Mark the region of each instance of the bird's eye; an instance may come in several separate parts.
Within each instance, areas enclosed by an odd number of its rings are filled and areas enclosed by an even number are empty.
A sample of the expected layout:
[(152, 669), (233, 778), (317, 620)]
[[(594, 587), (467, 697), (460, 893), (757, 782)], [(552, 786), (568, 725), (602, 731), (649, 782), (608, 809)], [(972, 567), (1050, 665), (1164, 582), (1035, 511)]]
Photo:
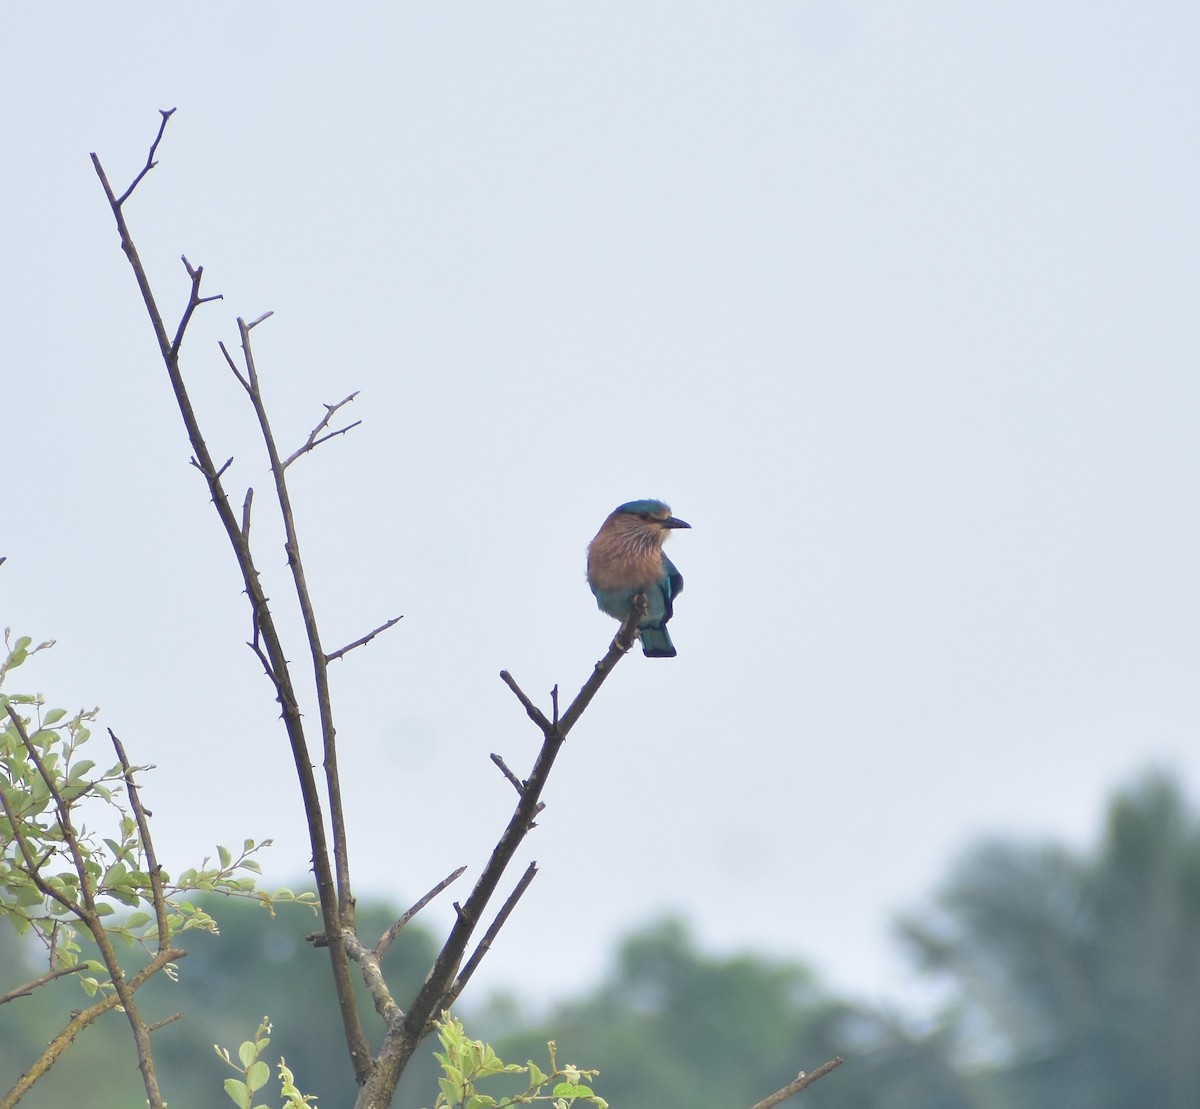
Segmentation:
[(649, 521), (651, 518), (649, 513), (643, 512), (638, 514), (640, 519), (644, 521)]

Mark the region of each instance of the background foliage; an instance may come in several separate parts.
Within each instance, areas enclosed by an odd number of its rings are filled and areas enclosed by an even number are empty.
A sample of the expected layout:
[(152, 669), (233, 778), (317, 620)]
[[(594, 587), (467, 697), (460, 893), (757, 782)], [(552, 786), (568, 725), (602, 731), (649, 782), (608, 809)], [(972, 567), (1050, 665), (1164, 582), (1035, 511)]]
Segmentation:
[[(715, 955), (699, 950), (682, 920), (665, 919), (633, 933), (621, 944), (609, 975), (594, 988), (535, 1013), (509, 997), (463, 1012), (469, 1034), (493, 1041), (504, 1060), (544, 1059), (546, 1039), (557, 1040), (559, 1060), (600, 1068), (596, 1088), (613, 1106), (654, 1104), (668, 1109), (747, 1104), (790, 1079), (789, 1060), (846, 1056), (845, 1066), (801, 1095), (805, 1106), (877, 1109), (1125, 1109), (1132, 1104), (1191, 1109), (1200, 1081), (1200, 909), (1200, 823), (1170, 776), (1144, 774), (1113, 799), (1098, 844), (1091, 852), (995, 839), (967, 851), (929, 902), (901, 921), (901, 937), (943, 1002), (932, 1016), (881, 1010), (832, 993), (807, 966), (750, 953)], [(200, 903), (218, 922), (222, 935), (192, 934), (177, 984), (160, 978), (144, 988), (144, 1005), (159, 1018), (181, 1009), (185, 1018), (154, 1034), (168, 1096), (175, 1105), (220, 1105), (224, 1072), (211, 1044), (233, 1045), (250, 1036), (267, 1008), (274, 1024), (272, 1043), (297, 1072), (298, 1085), (332, 1105), (345, 1080), (344, 1047), (322, 958), (303, 939), (316, 926), (309, 910), (282, 905), (275, 919), (249, 902), (209, 896)], [(141, 1091), (126, 1028), (118, 1014), (107, 1014), (26, 1102), (37, 1109), (82, 1103), (99, 1109), (134, 1104)], [(81, 995), (69, 980), (0, 1008), (0, 1071), (13, 1076)], [(433, 938), (414, 924), (387, 955), (397, 979), (411, 991), (432, 953)], [(404, 1078), (397, 1105), (431, 1105), (436, 1088), (433, 1040)], [(0, 988), (29, 976), (35, 950), (10, 939), (0, 945)], [(368, 932), (383, 929), (396, 913), (390, 905), (360, 907)]]

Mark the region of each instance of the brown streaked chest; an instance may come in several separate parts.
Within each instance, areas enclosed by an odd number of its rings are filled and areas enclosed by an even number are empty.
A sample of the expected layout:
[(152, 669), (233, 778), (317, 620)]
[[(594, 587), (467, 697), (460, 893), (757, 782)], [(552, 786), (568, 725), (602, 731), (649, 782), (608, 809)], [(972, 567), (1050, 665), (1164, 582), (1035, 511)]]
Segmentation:
[(661, 548), (657, 543), (635, 542), (628, 536), (600, 534), (594, 539), (588, 550), (588, 580), (595, 587), (606, 590), (615, 590), (647, 587), (663, 576)]

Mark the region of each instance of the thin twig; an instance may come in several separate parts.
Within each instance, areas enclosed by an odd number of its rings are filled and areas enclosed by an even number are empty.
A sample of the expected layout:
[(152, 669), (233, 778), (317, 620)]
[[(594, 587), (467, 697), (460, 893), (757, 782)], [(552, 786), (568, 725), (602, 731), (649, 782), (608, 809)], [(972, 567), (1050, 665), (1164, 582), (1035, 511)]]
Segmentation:
[(117, 207), (121, 207), (134, 191), (141, 181), (157, 164), (154, 158), (158, 147), (163, 137), (168, 121), (177, 109), (173, 108), (169, 110), (160, 110), (161, 120), (158, 132), (149, 150), (147, 160), (145, 165), (122, 195), (113, 201)]
[(342, 428), (324, 435), (320, 434), (329, 424), (334, 414), (344, 406), (354, 401), (360, 393), (356, 391), (334, 405), (325, 404), (326, 413), (322, 420), (312, 429), (305, 443), (288, 457), (283, 464), (285, 469), (304, 454), (311, 451), (320, 444), (345, 433), (361, 424), (361, 420), (356, 421)]
[(78, 964), (70, 967), (62, 967), (48, 972), (32, 980), (12, 989), (0, 996), (0, 1006), (18, 998), (31, 995), (40, 986), (64, 976), (81, 972), (87, 969), (86, 964)]
[(147, 1032), (151, 1034), (164, 1027), (182, 1018), (182, 1012), (177, 1012), (170, 1016), (152, 1024), (147, 1027)]
[(171, 345), (171, 354), (177, 358), (182, 345), (184, 335), (195, 309), (204, 304), (223, 299), (221, 294), (204, 297), (200, 296), (200, 287), (203, 276), (203, 266), (193, 267), (185, 255), (181, 259), (191, 282), (191, 290), (188, 303), (177, 327), (176, 335)]
[(519, 795), (522, 795), (524, 791), (524, 785), (511, 770), (507, 765), (503, 757), (496, 753), (491, 753), (490, 758), (506, 778), (514, 787)]
[(247, 393), (251, 393), (251, 385), (243, 375), (228, 351), (223, 340), (218, 340), (218, 346), (225, 359), (226, 362), (235, 377)]
[(519, 686), (508, 671), (502, 670), (499, 676), (511, 690), (525, 708), (527, 713), (534, 722), (545, 733), (554, 727)]
[(381, 959), (396, 938), (409, 921), (446, 888), (460, 877), (466, 870), (466, 866), (460, 866), (430, 890), (395, 921), (381, 937), (372, 952), (376, 959)]
[(399, 616), (390, 619), (358, 639), (324, 656), (327, 663), (339, 659), (349, 652), (368, 643), (378, 635), (396, 625), (404, 616)]
[(788, 1099), (840, 1066), (845, 1061), (840, 1057), (835, 1057), (809, 1073), (801, 1072), (796, 1079), (780, 1090), (755, 1104), (751, 1109), (770, 1109)]

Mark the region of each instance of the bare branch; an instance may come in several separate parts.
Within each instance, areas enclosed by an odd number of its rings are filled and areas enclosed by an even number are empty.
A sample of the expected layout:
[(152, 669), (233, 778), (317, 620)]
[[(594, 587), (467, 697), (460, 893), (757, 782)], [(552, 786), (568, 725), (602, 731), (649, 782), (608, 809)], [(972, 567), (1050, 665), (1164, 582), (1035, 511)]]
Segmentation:
[(161, 120), (158, 132), (149, 150), (147, 160), (145, 165), (122, 195), (115, 200), (116, 207), (121, 207), (130, 196), (144, 177), (158, 164), (154, 159), (157, 149), (163, 137), (168, 121), (177, 109), (173, 108), (169, 110), (160, 110)]
[(326, 663), (331, 662), (342, 657), (350, 651), (368, 643), (378, 635), (396, 625), (404, 616), (399, 616), (390, 619), (370, 632), (354, 641), (325, 656)]
[(249, 382), (243, 375), (228, 351), (223, 340), (218, 340), (218, 346), (225, 359), (227, 364), (238, 381), (248, 394), (251, 392), (251, 386)]
[(283, 463), (285, 469), (304, 454), (314, 449), (317, 445), (342, 434), (361, 424), (361, 420), (356, 421), (342, 428), (323, 435), (321, 434), (328, 426), (334, 414), (344, 406), (354, 401), (359, 394), (357, 390), (334, 405), (324, 405), (326, 413), (322, 420), (312, 429), (304, 445), (292, 453)]
[[(353, 908), (346, 871), (344, 828), (337, 788), (336, 757), (332, 749), (332, 726), (327, 709), (327, 688), (318, 676), (327, 779), (330, 785), (334, 847), (338, 881), (335, 888), (320, 795), (286, 652), (266, 599), (250, 547), (221, 482), (222, 473), (213, 462), (179, 364), (179, 346), (168, 336), (157, 302), (125, 220), (120, 199), (114, 194), (98, 156), (90, 155), (116, 223), (122, 248), (135, 275), (194, 455), (194, 463), (206, 479), (214, 505), (235, 554), (251, 606), (256, 631), (252, 645), (276, 691), (302, 793), (313, 864), (326, 933), (335, 939), (330, 944), (331, 966), (348, 1048), (357, 1080), (363, 1083), (371, 1065), (371, 1052), (354, 999), (348, 959), (340, 938), (343, 919), (352, 924)], [(251, 396), (264, 427), (274, 473), (281, 473), (257, 392), (252, 355), (249, 348), (249, 329), (260, 321), (249, 326), (239, 320), (247, 363), (247, 378), (238, 377)], [(294, 568), (298, 565), (289, 509), (285, 509), (289, 559)], [(320, 675), (324, 668), (323, 652), (314, 653), (314, 665)], [(157, 138), (147, 165), (152, 164)], [(312, 612), (305, 610), (306, 627)]]
[(525, 708), (527, 713), (534, 722), (544, 733), (553, 730), (553, 726), (532, 702), (519, 686), (508, 671), (500, 671), (500, 677), (511, 690)]
[(78, 964), (70, 967), (62, 967), (48, 972), (38, 977), (12, 989), (0, 996), (0, 1006), (20, 997), (29, 996), (39, 987), (64, 976), (82, 972), (87, 969), (85, 964)]
[(751, 1109), (770, 1109), (788, 1099), (840, 1066), (845, 1061), (840, 1057), (835, 1057), (809, 1073), (801, 1072), (795, 1080), (775, 1093), (756, 1103)]
[(537, 862), (531, 862), (517, 885), (507, 899), (486, 933), (466, 963), (441, 1004), (441, 1009), (448, 1009), (461, 993), (484, 957), (519, 900), (531, 883), (537, 873)]
[(357, 934), (350, 930), (343, 932), (342, 941), (349, 957), (359, 965), (362, 976), (377, 1012), (389, 1028), (403, 1019), (403, 1013), (393, 997), (380, 968), (379, 961), (374, 952), (365, 948)]
[(251, 512), (254, 491), (252, 487), (248, 487), (243, 503), (242, 514), (241, 532), (244, 539), (248, 541), (250, 532)]
[(466, 866), (460, 866), (436, 885), (406, 911), (381, 937), (372, 952), (376, 959), (381, 959), (401, 931), (413, 917), (438, 895), (465, 872)]
[(187, 327), (196, 308), (203, 304), (222, 299), (222, 294), (204, 297), (200, 296), (200, 287), (203, 275), (203, 266), (193, 267), (185, 255), (181, 259), (191, 281), (191, 289), (188, 303), (178, 325), (175, 337), (171, 345), (172, 356), (178, 357)]
[(519, 795), (522, 795), (524, 791), (524, 785), (511, 770), (507, 765), (504, 759), (499, 754), (493, 753), (489, 757), (501, 771), (506, 778), (514, 787)]
[(147, 1026), (147, 1032), (151, 1034), (164, 1027), (182, 1018), (182, 1012), (177, 1012), (172, 1015), (151, 1025)]
[[(251, 330), (271, 316), (269, 311), (248, 324), (239, 317), (238, 324), (250, 398), (268, 455), (285, 535), (285, 551), (309, 647), (323, 747), (326, 790), (329, 805), (334, 875), (336, 879), (336, 930), (333, 920), (325, 920), (327, 936), (340, 935), (345, 928), (353, 931), (355, 900), (352, 893), (348, 855), (347, 831), (341, 791), (327, 657), (322, 645), (317, 620), (302, 561), (299, 540), (283, 462), (279, 454), (261, 390), (251, 340)], [(339, 999), (343, 1004), (343, 1020), (354, 1041), (350, 1046), (358, 1080), (364, 1082), (370, 1058), (369, 1046), (350, 992), (348, 966), (342, 961), (338, 969), (344, 980), (339, 982)], [(280, 675), (280, 666), (275, 664), (275, 673)], [(331, 950), (340, 946), (331, 941)]]
[(459, 972), (466, 947), (481, 915), (516, 851), (531, 828), (549, 775), (566, 736), (617, 662), (627, 652), (638, 623), (645, 612), (645, 595), (636, 595), (629, 614), (609, 648), (560, 721), (552, 724), (532, 703), (506, 670), (500, 673), (545, 737), (533, 768), (520, 793), (518, 803), (468, 899), (458, 910), (456, 921), (422, 987), (410, 1005), (403, 1022), (390, 1028), (356, 1104), (361, 1107), (386, 1105), (390, 1099), (399, 1076), (420, 1043)]

